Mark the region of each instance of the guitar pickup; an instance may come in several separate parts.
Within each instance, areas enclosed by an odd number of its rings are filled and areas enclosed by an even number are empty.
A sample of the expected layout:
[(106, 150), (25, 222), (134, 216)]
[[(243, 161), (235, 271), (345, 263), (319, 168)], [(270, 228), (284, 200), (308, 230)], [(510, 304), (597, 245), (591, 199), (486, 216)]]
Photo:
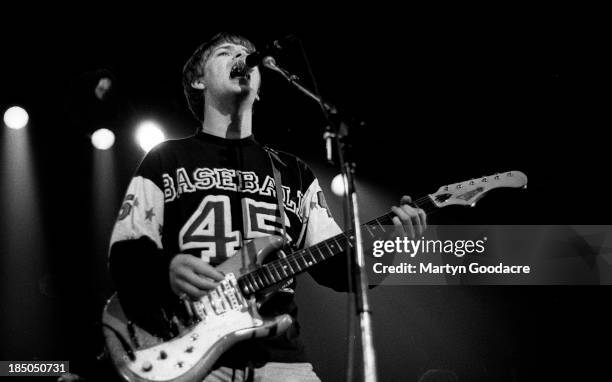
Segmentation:
[(214, 290), (210, 293), (210, 297), (209, 295), (211, 305), (214, 311), (217, 315), (224, 313), (226, 309), (225, 303), (219, 293), (215, 290)]
[(238, 310), (242, 307), (238, 299), (236, 291), (232, 285), (231, 286), (231, 281), (226, 278), (221, 284), (223, 291), (224, 294), (228, 301), (232, 310)]
[(199, 302), (196, 302), (192, 305), (195, 313), (197, 317), (199, 317), (200, 320), (205, 320), (207, 314), (203, 303), (198, 301)]

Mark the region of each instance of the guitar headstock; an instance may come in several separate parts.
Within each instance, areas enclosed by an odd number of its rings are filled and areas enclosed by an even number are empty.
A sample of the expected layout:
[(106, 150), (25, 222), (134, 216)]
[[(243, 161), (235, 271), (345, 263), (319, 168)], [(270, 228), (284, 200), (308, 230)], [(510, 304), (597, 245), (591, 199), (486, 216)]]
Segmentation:
[(496, 188), (519, 188), (521, 187), (526, 188), (527, 182), (527, 176), (523, 173), (519, 171), (509, 171), (462, 182), (448, 185), (440, 187), (437, 192), (429, 195), (434, 204), (438, 207), (443, 207), (451, 205), (468, 205), (473, 207), (480, 198), (489, 191)]

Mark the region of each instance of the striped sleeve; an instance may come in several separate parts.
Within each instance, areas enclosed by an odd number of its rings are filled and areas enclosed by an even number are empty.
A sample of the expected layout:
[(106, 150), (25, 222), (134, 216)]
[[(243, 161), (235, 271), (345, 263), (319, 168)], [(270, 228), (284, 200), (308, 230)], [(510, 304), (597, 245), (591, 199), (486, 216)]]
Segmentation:
[(302, 220), (306, 224), (306, 228), (304, 238), (304, 246), (307, 247), (311, 246), (342, 232), (334, 219), (326, 202), (325, 197), (317, 179), (313, 177), (313, 179), (306, 191), (299, 209), (299, 213)]
[(162, 239), (164, 212), (164, 200), (161, 162), (159, 152), (154, 149), (145, 157), (131, 180), (117, 218), (111, 237), (109, 255), (109, 269), (123, 308), (128, 316), (133, 317), (145, 325), (148, 320), (156, 321), (157, 316), (161, 315), (161, 309), (172, 297), (169, 281), (169, 265), (172, 257), (163, 250)]
[[(334, 219), (326, 202), (325, 197), (318, 181), (313, 172), (305, 165), (302, 168), (302, 183), (307, 185), (299, 207), (299, 213), (303, 223), (303, 233), (300, 238), (299, 242), (303, 244), (303, 247), (309, 247), (338, 234), (342, 231)], [(337, 291), (346, 291), (348, 284), (346, 265), (347, 261), (346, 254), (340, 254), (310, 269), (309, 273), (318, 284), (331, 288)]]
[(163, 192), (154, 181), (142, 175), (136, 175), (132, 179), (128, 187), (125, 197), (115, 224), (111, 238), (111, 247), (117, 242), (125, 240), (132, 240), (146, 237), (155, 243), (158, 249), (163, 249), (161, 237), (163, 225), (164, 203), (164, 196)]

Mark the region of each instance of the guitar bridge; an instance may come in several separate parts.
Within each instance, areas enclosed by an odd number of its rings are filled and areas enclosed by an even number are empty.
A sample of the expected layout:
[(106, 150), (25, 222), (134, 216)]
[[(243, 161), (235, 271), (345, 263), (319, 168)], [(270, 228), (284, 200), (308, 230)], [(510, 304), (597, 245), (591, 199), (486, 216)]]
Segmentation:
[(243, 307), (243, 303), (240, 300), (241, 296), (237, 289), (237, 283), (234, 275), (231, 273), (225, 276), (227, 277), (221, 282), (221, 285), (223, 292), (227, 298), (230, 305), (231, 309), (239, 310)]

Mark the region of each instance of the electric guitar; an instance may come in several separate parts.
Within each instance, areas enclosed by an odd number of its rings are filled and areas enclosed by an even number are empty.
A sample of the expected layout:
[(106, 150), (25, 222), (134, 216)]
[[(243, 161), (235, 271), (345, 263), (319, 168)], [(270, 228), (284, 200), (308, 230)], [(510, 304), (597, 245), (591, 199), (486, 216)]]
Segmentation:
[[(237, 342), (251, 338), (273, 336), (283, 332), (292, 324), (292, 318), (286, 314), (274, 317), (262, 317), (258, 311), (258, 302), (255, 296), (344, 251), (347, 246), (352, 246), (353, 235), (351, 230), (328, 239), (315, 245), (280, 257), (272, 261), (263, 263), (267, 256), (281, 249), (285, 241), (275, 235), (252, 240), (217, 268), (226, 276), (218, 287), (210, 291), (198, 301), (183, 301), (189, 318), (184, 322), (173, 319), (177, 334), (171, 338), (161, 339), (131, 321), (123, 311), (116, 295), (111, 296), (104, 309), (102, 319), (107, 350), (118, 373), (127, 381), (164, 381), (183, 382), (203, 379), (220, 356)], [(487, 192), (496, 188), (513, 188), (526, 187), (527, 177), (520, 171), (511, 171), (441, 187), (434, 193), (415, 201), (416, 206), (430, 213), (435, 209), (453, 205), (474, 205)], [(362, 233), (372, 238), (384, 236), (390, 228), (394, 214), (388, 213), (362, 225)]]

